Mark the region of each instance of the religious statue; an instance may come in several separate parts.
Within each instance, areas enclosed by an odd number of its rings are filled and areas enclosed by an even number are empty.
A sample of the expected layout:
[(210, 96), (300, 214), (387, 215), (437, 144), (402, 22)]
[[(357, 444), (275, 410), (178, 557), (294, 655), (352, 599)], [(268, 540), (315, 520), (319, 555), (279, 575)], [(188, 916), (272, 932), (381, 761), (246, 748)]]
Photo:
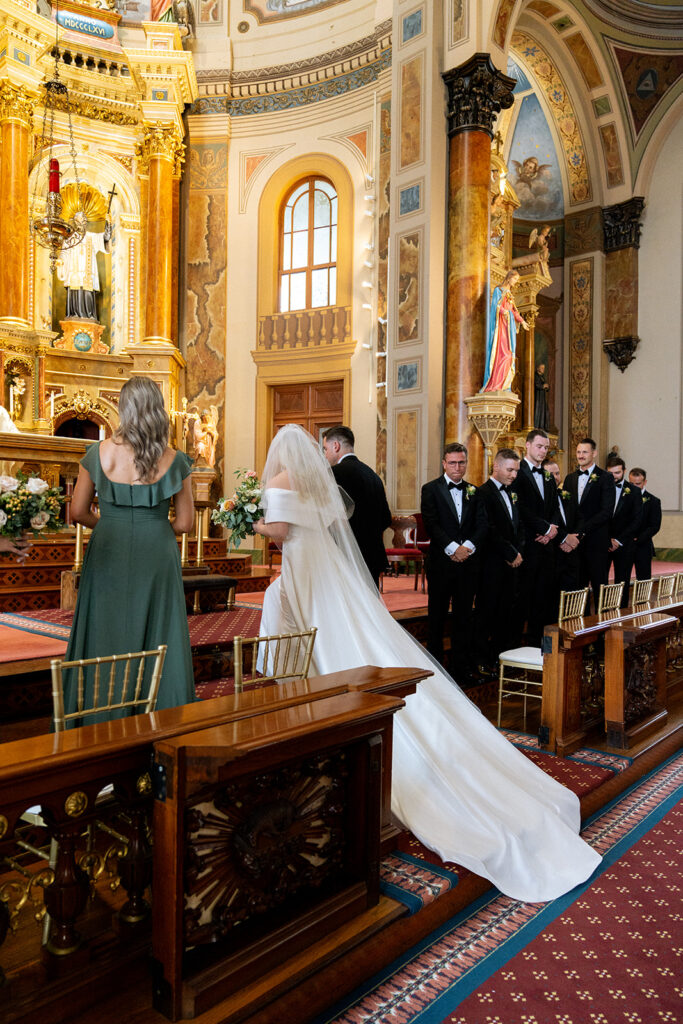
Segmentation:
[(549, 386), (545, 378), (545, 364), (539, 363), (536, 368), (534, 379), (534, 427), (541, 430), (549, 431), (549, 419), (548, 396)]
[(193, 428), (194, 452), (198, 465), (205, 464), (214, 469), (216, 457), (216, 447), (218, 436), (218, 410), (216, 406), (211, 406), (209, 410), (203, 410), (199, 418), (195, 420)]
[(510, 390), (515, 371), (516, 334), (518, 325), (528, 332), (529, 326), (519, 313), (512, 297), (512, 289), (519, 279), (519, 273), (513, 269), (507, 273), (501, 285), (494, 289), (491, 299), (489, 315), (489, 324), (485, 362), (484, 383), (480, 392)]
[(505, 234), (505, 228), (503, 222), (504, 214), (503, 195), (500, 193), (496, 193), (491, 201), (490, 222), (490, 231), (491, 245), (498, 248), (502, 246)]
[(111, 227), (108, 221), (103, 232), (87, 232), (82, 242), (72, 248), (64, 250), (58, 264), (57, 273), (66, 290), (66, 319), (86, 319), (98, 322), (96, 302), (96, 294), (102, 290), (97, 265), (97, 253), (108, 253), (108, 243), (111, 236)]

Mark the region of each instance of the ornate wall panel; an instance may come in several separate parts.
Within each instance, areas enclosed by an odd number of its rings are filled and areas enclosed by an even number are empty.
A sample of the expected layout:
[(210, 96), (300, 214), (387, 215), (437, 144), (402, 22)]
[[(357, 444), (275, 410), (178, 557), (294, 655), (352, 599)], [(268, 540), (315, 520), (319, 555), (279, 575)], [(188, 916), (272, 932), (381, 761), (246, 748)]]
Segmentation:
[(398, 343), (415, 342), (420, 340), (422, 291), (421, 282), (421, 253), (422, 229), (399, 236), (397, 240), (398, 252), (398, 284), (397, 335), (396, 339)]
[(418, 470), (419, 448), (419, 427), (421, 411), (418, 407), (395, 410), (395, 442), (397, 479), (396, 494), (397, 512), (415, 512), (419, 507), (419, 489), (420, 483)]
[(593, 344), (594, 262), (594, 257), (572, 262), (569, 272), (569, 429), (568, 449), (572, 452), (581, 438), (591, 434), (591, 367)]
[(387, 356), (388, 261), (390, 228), (391, 166), (391, 94), (386, 94), (380, 98), (379, 123), (379, 154), (377, 192), (378, 204), (378, 218), (376, 247), (377, 263), (377, 367), (376, 375), (377, 395), (376, 471), (386, 483), (387, 455), (387, 390), (386, 386)]
[(603, 151), (605, 166), (605, 173), (608, 187), (612, 188), (624, 184), (624, 174), (620, 147), (615, 123), (611, 122), (598, 128)]
[(422, 111), (423, 89), (423, 57), (421, 54), (402, 64), (401, 71), (400, 119), (400, 129), (401, 133), (399, 148), (400, 152), (399, 165), (401, 169), (418, 162), (422, 159), (423, 145), (423, 120)]
[(222, 469), (223, 453), (225, 388), (225, 348), (227, 332), (226, 289), (227, 255), (226, 247), (227, 229), (227, 141), (200, 142), (191, 140), (189, 151), (189, 178), (187, 194), (185, 268), (185, 332), (187, 365), (186, 390), (189, 406), (200, 410), (215, 405), (219, 412), (217, 455), (217, 468)]

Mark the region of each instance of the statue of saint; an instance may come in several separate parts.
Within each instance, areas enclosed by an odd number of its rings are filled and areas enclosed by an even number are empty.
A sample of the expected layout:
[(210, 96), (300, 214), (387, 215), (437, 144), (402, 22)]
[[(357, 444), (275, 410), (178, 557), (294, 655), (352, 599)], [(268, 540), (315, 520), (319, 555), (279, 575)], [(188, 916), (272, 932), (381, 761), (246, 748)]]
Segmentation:
[(72, 248), (64, 250), (58, 265), (57, 273), (66, 290), (66, 319), (86, 319), (99, 322), (97, 313), (96, 294), (102, 290), (97, 265), (97, 253), (106, 253), (111, 231), (107, 223), (103, 232), (95, 232), (87, 231), (83, 240)]
[(513, 269), (507, 273), (501, 285), (495, 288), (491, 297), (488, 334), (485, 362), (484, 383), (480, 392), (510, 390), (515, 371), (516, 333), (518, 325), (528, 332), (529, 326), (519, 313), (512, 297), (512, 289), (519, 279), (519, 273)]
[(194, 451), (196, 460), (199, 465), (205, 464), (214, 469), (216, 458), (216, 447), (218, 435), (217, 425), (218, 421), (218, 409), (212, 405), (209, 410), (203, 410), (199, 418), (195, 420), (193, 428)]
[(541, 363), (537, 365), (534, 377), (534, 427), (541, 430), (549, 431), (549, 419), (548, 396), (549, 386), (545, 378), (545, 364)]

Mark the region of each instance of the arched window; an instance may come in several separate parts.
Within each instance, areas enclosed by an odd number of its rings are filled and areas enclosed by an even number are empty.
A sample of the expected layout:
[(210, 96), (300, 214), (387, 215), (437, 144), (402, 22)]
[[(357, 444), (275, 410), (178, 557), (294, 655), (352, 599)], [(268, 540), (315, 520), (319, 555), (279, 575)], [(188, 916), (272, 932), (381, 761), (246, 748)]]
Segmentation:
[(296, 184), (286, 199), (282, 211), (280, 258), (280, 312), (336, 305), (337, 219), (337, 192), (329, 180), (313, 175)]

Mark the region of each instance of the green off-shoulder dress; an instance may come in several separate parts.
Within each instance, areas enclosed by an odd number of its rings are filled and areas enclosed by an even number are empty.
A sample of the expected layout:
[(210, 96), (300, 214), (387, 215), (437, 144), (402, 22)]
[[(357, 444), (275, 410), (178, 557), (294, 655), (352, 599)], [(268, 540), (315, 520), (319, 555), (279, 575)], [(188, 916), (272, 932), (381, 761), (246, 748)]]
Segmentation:
[[(65, 659), (72, 660), (153, 649), (162, 644), (168, 645), (156, 708), (167, 708), (194, 702), (195, 696), (191, 652), (178, 544), (168, 518), (171, 497), (181, 490), (183, 479), (191, 473), (191, 461), (184, 453), (178, 452), (168, 470), (156, 483), (131, 485), (111, 481), (104, 475), (99, 459), (99, 444), (92, 444), (81, 463), (90, 475), (98, 494), (100, 517), (87, 545), (74, 617)], [(65, 711), (76, 711), (76, 672), (65, 673)], [(105, 713), (102, 719), (121, 717), (121, 713)], [(97, 717), (88, 717), (88, 723), (98, 721)]]

